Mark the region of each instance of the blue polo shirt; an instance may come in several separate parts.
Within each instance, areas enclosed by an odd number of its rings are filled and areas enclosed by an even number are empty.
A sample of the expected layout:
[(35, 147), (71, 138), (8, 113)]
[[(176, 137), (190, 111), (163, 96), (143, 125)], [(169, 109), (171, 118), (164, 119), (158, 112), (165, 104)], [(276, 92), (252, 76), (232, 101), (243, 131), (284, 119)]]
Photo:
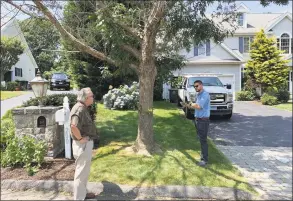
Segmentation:
[(194, 116), (198, 118), (209, 118), (210, 116), (210, 97), (209, 93), (204, 90), (202, 92), (198, 93), (196, 101), (196, 105), (197, 104), (202, 108), (200, 109), (195, 109), (195, 111)]

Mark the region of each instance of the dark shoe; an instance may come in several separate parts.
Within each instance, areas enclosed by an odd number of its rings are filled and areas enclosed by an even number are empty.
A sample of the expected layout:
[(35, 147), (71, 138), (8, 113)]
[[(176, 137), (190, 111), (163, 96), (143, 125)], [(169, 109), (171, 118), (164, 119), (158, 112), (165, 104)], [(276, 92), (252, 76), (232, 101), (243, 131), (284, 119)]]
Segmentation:
[(202, 160), (198, 163), (199, 166), (204, 167), (207, 165), (207, 162)]
[(85, 200), (86, 199), (92, 199), (96, 198), (96, 195), (93, 193), (87, 193), (86, 196)]

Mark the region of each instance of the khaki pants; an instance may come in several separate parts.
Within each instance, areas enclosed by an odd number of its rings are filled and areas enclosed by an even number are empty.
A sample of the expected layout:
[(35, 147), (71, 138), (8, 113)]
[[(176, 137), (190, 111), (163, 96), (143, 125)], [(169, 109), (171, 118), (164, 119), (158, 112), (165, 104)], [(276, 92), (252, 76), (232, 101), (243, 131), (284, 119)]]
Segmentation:
[(75, 167), (74, 186), (74, 200), (84, 200), (86, 196), (87, 192), (86, 190), (88, 179), (89, 174), (90, 172), (90, 168), (92, 156), (93, 142), (92, 140), (82, 144), (80, 142), (73, 140), (72, 145), (73, 151), (73, 155), (76, 160), (75, 163), (76, 169)]

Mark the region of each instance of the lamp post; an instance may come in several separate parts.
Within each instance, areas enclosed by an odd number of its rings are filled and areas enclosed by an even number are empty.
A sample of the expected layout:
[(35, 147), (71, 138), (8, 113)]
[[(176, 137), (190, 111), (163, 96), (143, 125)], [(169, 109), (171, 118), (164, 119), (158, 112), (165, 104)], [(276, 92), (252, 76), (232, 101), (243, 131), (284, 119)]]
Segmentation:
[(31, 86), (33, 91), (36, 98), (39, 98), (39, 106), (43, 106), (43, 97), (46, 95), (49, 81), (46, 81), (48, 80), (42, 78), (40, 73), (39, 69), (38, 69), (36, 77), (32, 80), (31, 79), (30, 84)]

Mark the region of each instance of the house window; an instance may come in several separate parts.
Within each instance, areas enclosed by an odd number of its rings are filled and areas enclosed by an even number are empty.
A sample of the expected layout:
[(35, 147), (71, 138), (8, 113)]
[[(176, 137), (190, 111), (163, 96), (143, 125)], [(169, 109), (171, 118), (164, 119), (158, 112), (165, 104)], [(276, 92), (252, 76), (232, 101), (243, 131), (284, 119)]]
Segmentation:
[(251, 44), (253, 42), (254, 38), (255, 37), (244, 37), (243, 40), (244, 40), (243, 45), (243, 52), (245, 53), (249, 53)]
[(244, 15), (242, 12), (240, 15), (239, 13), (238, 20), (238, 24), (239, 26), (243, 26), (244, 22)]
[[(281, 51), (284, 51), (284, 54), (289, 54), (290, 52), (290, 48), (291, 50), (292, 48), (292, 40), (291, 40), (289, 35), (285, 33), (281, 35), (280, 39), (277, 39), (277, 45)], [(291, 48), (290, 47), (291, 44)], [(291, 51), (292, 53), (292, 50)]]
[(15, 68), (15, 76), (22, 77), (22, 69), (20, 68)]
[(198, 46), (198, 53), (199, 57), (201, 55), (206, 55), (206, 44), (204, 43), (200, 43)]

